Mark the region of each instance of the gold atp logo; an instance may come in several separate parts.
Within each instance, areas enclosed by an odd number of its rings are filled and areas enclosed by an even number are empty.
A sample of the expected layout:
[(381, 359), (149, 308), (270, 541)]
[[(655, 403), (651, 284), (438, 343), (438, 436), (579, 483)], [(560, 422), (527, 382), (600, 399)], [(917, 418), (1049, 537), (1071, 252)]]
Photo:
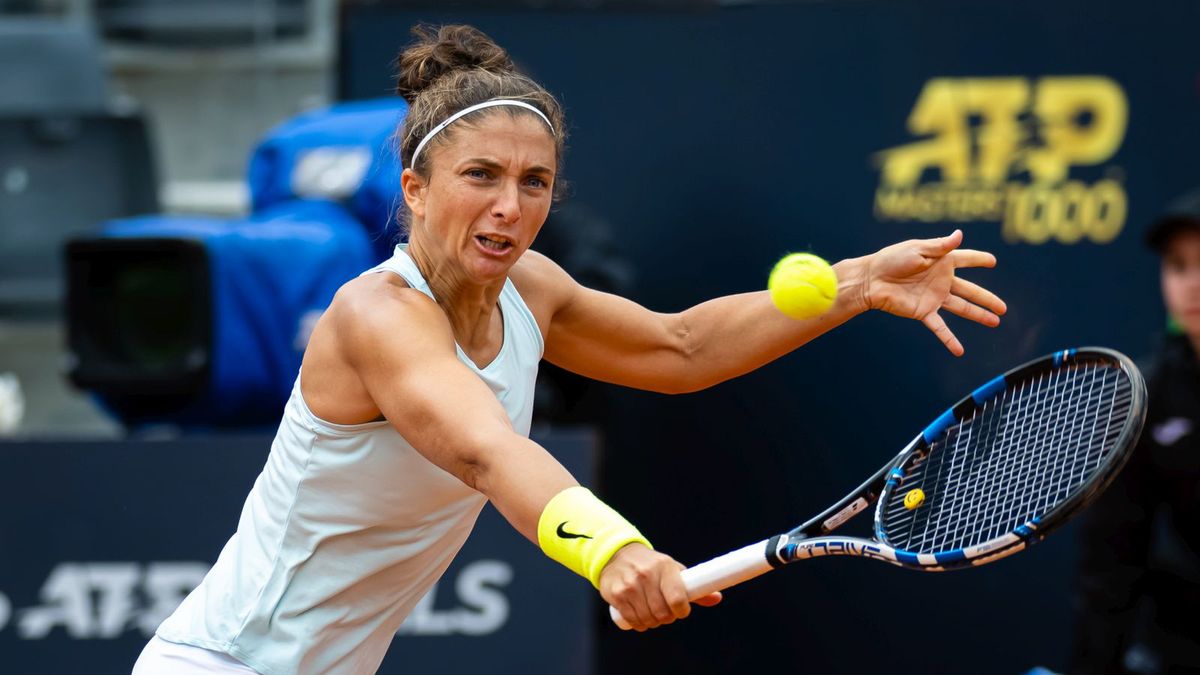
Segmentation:
[[(1129, 110), (1124, 92), (1116, 82), (1102, 75), (1040, 78), (937, 78), (927, 81), (907, 121), (910, 133), (929, 138), (878, 152), (875, 157), (882, 174), (875, 201), (875, 214), (881, 220), (959, 221), (1000, 221), (1006, 241), (1041, 244), (1053, 238), (1064, 244), (1075, 244), (1085, 236), (1097, 244), (1113, 241), (1125, 224), (1128, 197), (1114, 167), (1108, 167), (1108, 176), (1090, 183), (1070, 176), (1072, 167), (1101, 165), (1118, 151), (1125, 134)], [(936, 170), (941, 179), (933, 179), (929, 170)]]

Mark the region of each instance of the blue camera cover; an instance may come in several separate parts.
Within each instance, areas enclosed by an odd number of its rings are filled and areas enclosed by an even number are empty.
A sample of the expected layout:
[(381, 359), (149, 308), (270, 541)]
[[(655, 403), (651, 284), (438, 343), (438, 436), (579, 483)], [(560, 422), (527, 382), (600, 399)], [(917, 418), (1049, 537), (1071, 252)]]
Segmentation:
[(401, 204), (399, 194), (400, 165), (394, 137), (408, 107), (401, 98), (389, 98), (342, 103), (301, 114), (275, 127), (255, 149), (249, 164), (248, 179), (253, 208), (257, 211), (272, 205), (295, 199), (324, 199), (341, 202), (365, 226), (378, 261), (390, 256), (398, 237), (396, 214)]
[(311, 330), (339, 287), (373, 265), (376, 256), (361, 223), (341, 205), (328, 201), (288, 201), (264, 209), (242, 220), (184, 216), (151, 216), (110, 221), (102, 227), (102, 237), (165, 237), (201, 240), (207, 250), (212, 282), (213, 322), (210, 385), (201, 398), (171, 420), (180, 424), (221, 426), (273, 424), (279, 417), (298, 371)]

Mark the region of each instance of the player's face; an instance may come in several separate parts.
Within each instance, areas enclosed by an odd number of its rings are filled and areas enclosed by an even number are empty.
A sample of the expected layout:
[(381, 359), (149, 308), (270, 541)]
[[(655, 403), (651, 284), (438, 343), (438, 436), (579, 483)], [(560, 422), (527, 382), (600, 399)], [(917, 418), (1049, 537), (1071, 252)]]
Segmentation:
[(502, 278), (531, 244), (545, 221), (551, 206), (556, 166), (555, 143), (545, 123), (532, 115), (511, 116), (507, 111), (495, 111), (476, 122), (456, 124), (450, 142), (433, 148), (429, 180), (423, 192), (421, 221), (428, 238), (426, 242), (458, 262), (458, 266), (472, 281), (481, 282)]
[(1176, 320), (1187, 334), (1192, 337), (1200, 337), (1200, 231), (1185, 231), (1174, 236), (1169, 242), (1163, 254), (1161, 268), (1161, 276), (1163, 295), (1168, 313)]

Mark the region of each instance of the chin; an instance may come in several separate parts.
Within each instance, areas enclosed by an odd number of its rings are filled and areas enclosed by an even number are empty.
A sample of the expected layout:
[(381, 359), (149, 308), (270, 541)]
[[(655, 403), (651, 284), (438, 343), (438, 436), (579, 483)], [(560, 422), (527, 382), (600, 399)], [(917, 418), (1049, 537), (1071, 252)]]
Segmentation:
[(475, 282), (483, 284), (500, 280), (506, 278), (513, 265), (513, 262), (500, 261), (489, 259), (481, 259), (477, 258), (469, 262), (467, 269), (470, 276)]
[(1190, 315), (1185, 315), (1177, 319), (1177, 322), (1184, 332), (1189, 338), (1194, 339), (1200, 338), (1200, 314), (1192, 314)]

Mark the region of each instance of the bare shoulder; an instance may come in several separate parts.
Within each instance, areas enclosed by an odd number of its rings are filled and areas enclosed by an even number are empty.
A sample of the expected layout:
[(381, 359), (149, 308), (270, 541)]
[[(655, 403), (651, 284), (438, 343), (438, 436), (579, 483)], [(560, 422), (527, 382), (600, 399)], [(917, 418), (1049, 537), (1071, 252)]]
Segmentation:
[[(360, 277), (344, 284), (335, 295), (326, 315), (342, 351), (351, 359), (360, 352), (372, 352), (383, 343), (392, 342), (414, 344), (425, 341), (420, 337), (435, 339), (445, 338), (452, 344), (453, 340), (445, 315), (429, 296), (408, 286), (402, 278), (393, 274), (379, 273)], [(406, 340), (398, 341), (394, 338), (403, 334)]]
[(555, 262), (540, 252), (528, 249), (510, 270), (510, 276), (515, 284), (526, 283), (555, 283), (571, 277)]
[(542, 325), (543, 317), (548, 321), (561, 307), (568, 303), (578, 285), (572, 277), (556, 263), (545, 255), (533, 250), (527, 250), (509, 272), (509, 277), (520, 294)]
[(407, 286), (401, 278), (393, 274), (379, 273), (356, 278), (343, 285), (314, 329), (304, 356), (302, 371), (317, 375), (302, 379), (302, 392), (308, 407), (321, 419), (340, 424), (355, 424), (380, 419), (381, 409), (370, 393), (370, 382), (380, 379), (394, 381), (397, 375), (437, 351), (453, 355), (453, 339), (443, 313), (428, 296)]

